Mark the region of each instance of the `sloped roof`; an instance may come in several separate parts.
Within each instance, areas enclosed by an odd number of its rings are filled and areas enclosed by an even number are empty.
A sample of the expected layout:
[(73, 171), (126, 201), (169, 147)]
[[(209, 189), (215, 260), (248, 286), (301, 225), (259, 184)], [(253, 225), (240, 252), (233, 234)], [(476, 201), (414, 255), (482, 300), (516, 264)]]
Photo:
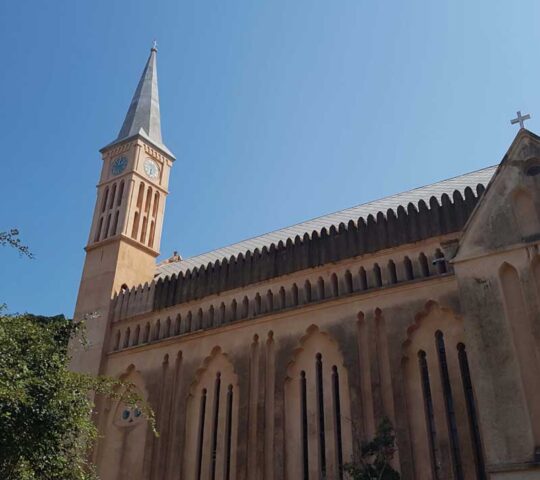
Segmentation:
[(434, 197), (440, 201), (444, 193), (450, 196), (457, 190), (463, 195), (467, 186), (475, 190), (478, 184), (487, 185), (495, 172), (498, 166), (491, 166), (486, 168), (428, 185), (349, 208), (255, 237), (174, 263), (165, 263), (158, 266), (156, 276), (163, 276), (177, 274), (219, 260), (257, 249), (261, 250), (264, 246), (269, 247), (272, 243), (276, 244), (280, 241), (286, 242), (289, 238), (293, 240), (297, 235), (301, 237), (307, 232), (310, 236), (313, 231), (320, 232), (324, 226), (328, 229), (332, 226), (338, 227), (341, 222), (347, 225), (350, 220), (356, 221), (361, 217), (365, 219), (370, 215), (376, 216), (380, 211), (385, 215), (389, 209), (396, 211), (399, 206), (407, 207), (410, 202), (417, 206), (421, 199), (428, 203), (430, 198)]

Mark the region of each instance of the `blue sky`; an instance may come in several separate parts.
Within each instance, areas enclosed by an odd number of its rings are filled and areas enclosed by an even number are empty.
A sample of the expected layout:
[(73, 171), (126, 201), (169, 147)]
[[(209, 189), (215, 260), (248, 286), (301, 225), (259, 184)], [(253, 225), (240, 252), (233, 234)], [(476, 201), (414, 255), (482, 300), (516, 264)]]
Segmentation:
[(499, 162), (517, 131), (508, 123), (518, 109), (533, 114), (527, 128), (535, 132), (540, 118), (540, 1), (481, 1), (269, 0), (149, 0), (37, 1), (3, 1), (0, 7), (0, 43), (3, 49), (0, 82), (0, 138), (2, 142), (2, 199), (0, 203), (0, 231), (16, 227), (37, 258), (28, 261), (9, 249), (0, 249), (0, 303), (7, 302), (10, 311), (72, 315), (78, 287), (101, 163), (98, 149), (116, 137), (154, 37), (159, 42), (158, 67), (164, 141), (178, 158), (172, 171), (161, 252), (168, 257), (176, 249), (186, 257), (320, 215)]

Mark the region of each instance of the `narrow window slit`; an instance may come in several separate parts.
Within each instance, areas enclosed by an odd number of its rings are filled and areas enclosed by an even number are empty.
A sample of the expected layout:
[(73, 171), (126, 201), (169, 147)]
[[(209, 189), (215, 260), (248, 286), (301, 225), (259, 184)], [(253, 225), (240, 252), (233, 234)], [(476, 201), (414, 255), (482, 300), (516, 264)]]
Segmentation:
[(483, 454), (479, 427), (476, 407), (469, 367), (467, 354), (464, 343), (459, 343), (457, 346), (460, 369), (461, 376), (465, 397), (470, 431), (471, 433), (477, 478), (479, 480), (486, 480), (487, 476), (485, 468), (485, 464)]
[(436, 440), (436, 431), (434, 417), (433, 399), (432, 398), (429, 375), (426, 357), (426, 353), (423, 351), (419, 351), (418, 354), (424, 402), (425, 415), (428, 428), (429, 444), (432, 471), (435, 479), (439, 479), (439, 468), (437, 459)]
[(309, 469), (308, 446), (308, 434), (307, 411), (307, 387), (306, 376), (305, 371), (302, 371), (300, 376), (301, 398), (301, 422), (302, 444), (302, 454), (303, 476), (303, 480), (309, 480)]
[(326, 474), (326, 457), (325, 434), (324, 409), (323, 373), (322, 364), (322, 355), (317, 352), (316, 359), (316, 382), (317, 402), (319, 437), (319, 460), (320, 470), (322, 478), (325, 478)]
[(443, 335), (441, 331), (437, 331), (435, 335), (438, 354), (440, 371), (445, 403), (446, 414), (450, 436), (452, 459), (456, 480), (464, 480), (463, 468), (461, 461), (460, 451), (455, 412), (446, 355), (445, 346)]
[(203, 388), (200, 403), (199, 426), (198, 440), (197, 453), (197, 472), (196, 479), (201, 480), (202, 468), (203, 447), (204, 439), (204, 431), (206, 408), (207, 390)]
[(232, 417), (233, 395), (233, 386), (229, 384), (227, 394), (226, 418), (225, 447), (225, 480), (230, 480), (231, 460), (232, 431)]
[(211, 480), (215, 480), (216, 476), (216, 465), (218, 433), (219, 419), (220, 388), (221, 386), (221, 374), (218, 372), (216, 376), (215, 385), (214, 401), (213, 424), (212, 442), (211, 449)]
[(334, 414), (335, 431), (336, 439), (336, 451), (338, 471), (338, 476), (339, 480), (343, 480), (343, 449), (342, 440), (341, 417), (340, 392), (339, 391), (339, 375), (335, 364), (332, 368), (332, 382)]

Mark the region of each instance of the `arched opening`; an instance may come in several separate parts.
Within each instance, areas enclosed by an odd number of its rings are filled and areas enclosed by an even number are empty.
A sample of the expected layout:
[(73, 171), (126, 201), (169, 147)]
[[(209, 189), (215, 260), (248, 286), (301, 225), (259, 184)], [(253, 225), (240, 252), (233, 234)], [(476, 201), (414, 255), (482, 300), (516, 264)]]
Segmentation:
[(512, 206), (522, 237), (528, 237), (540, 233), (540, 223), (538, 217), (537, 210), (532, 196), (530, 192), (521, 188), (513, 192), (512, 197)]
[(154, 196), (153, 213), (153, 217), (156, 218), (158, 212), (159, 204), (160, 197), (159, 192), (156, 191)]
[(191, 388), (186, 413), (187, 422), (186, 427), (186, 445), (183, 464), (183, 478), (204, 479), (224, 479), (228, 480), (236, 478), (236, 458), (238, 431), (238, 411), (239, 405), (237, 377), (229, 360), (217, 347), (205, 361), (202, 368), (198, 370), (197, 378)]
[(117, 186), (115, 182), (112, 187), (111, 194), (110, 198), (109, 209), (112, 209), (113, 208), (115, 199)]
[(144, 216), (143, 219), (141, 231), (140, 240), (141, 243), (145, 243), (147, 228), (147, 222), (148, 220), (146, 216)]
[(143, 182), (141, 182), (139, 186), (139, 189), (137, 199), (137, 208), (141, 210), (144, 194), (144, 190), (145, 186)]
[(148, 214), (150, 210), (150, 206), (152, 198), (152, 189), (153, 188), (149, 187), (147, 189), (146, 201), (144, 210), (146, 214)]
[(104, 213), (106, 209), (107, 205), (108, 198), (109, 192), (109, 187), (107, 187), (106, 186), (105, 191), (103, 198), (101, 212)]
[(119, 187), (119, 190), (117, 198), (117, 206), (119, 207), (122, 203), (124, 191), (124, 181), (122, 180)]
[(131, 237), (134, 239), (138, 238), (137, 237), (138, 230), (139, 224), (139, 212), (135, 212), (134, 217), (134, 221), (133, 223)]

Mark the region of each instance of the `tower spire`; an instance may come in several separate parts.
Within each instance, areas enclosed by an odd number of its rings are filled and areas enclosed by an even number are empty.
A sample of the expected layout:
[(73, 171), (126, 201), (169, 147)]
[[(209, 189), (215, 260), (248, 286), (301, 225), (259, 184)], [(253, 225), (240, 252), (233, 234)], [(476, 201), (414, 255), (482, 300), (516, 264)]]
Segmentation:
[(163, 146), (162, 142), (157, 73), (157, 65), (156, 61), (157, 53), (157, 43), (154, 41), (150, 54), (135, 92), (132, 99), (130, 106), (117, 138), (113, 144), (137, 134), (141, 134), (159, 146)]

